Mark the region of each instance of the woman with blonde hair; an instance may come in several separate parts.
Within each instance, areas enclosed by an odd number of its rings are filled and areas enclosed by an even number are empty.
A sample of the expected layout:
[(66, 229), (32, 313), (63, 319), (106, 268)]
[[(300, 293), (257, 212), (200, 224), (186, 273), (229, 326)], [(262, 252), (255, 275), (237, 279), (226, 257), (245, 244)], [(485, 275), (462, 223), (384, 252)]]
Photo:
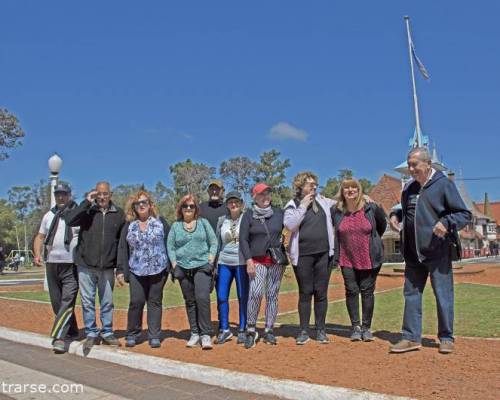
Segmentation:
[[(340, 265), (344, 281), (346, 296), (346, 304), (352, 326), (351, 341), (373, 341), (374, 337), (371, 331), (371, 325), (375, 301), (374, 294), (377, 277), (383, 262), (383, 246), (381, 238), (387, 226), (385, 211), (375, 203), (366, 201), (362, 188), (358, 180), (351, 178), (342, 181), (340, 186), (337, 205), (332, 208), (332, 219), (335, 230), (335, 246), (334, 265)], [(359, 297), (361, 293), (362, 319), (360, 322), (359, 307)]]
[(172, 273), (175, 279), (179, 280), (184, 299), (191, 332), (190, 338), (187, 343), (187, 347), (197, 347), (200, 343), (203, 350), (212, 349), (212, 334), (210, 296), (215, 257), (218, 249), (218, 242), (215, 234), (208, 220), (200, 217), (200, 209), (198, 201), (191, 193), (180, 199), (176, 209), (177, 219), (173, 224), (167, 239), (167, 247), (173, 270)]
[(301, 172), (295, 176), (293, 183), (295, 197), (286, 204), (284, 216), (284, 225), (291, 233), (289, 247), (290, 256), (299, 288), (299, 296), (298, 307), (300, 323), (300, 329), (296, 341), (296, 345), (303, 345), (309, 341), (309, 327), (311, 311), (311, 303), (314, 295), (314, 309), (316, 332), (316, 339), (319, 343), (328, 344), (329, 340), (326, 334), (325, 325), (328, 302), (328, 289), (331, 272), (330, 263), (334, 250), (333, 229), (331, 215), (331, 208), (336, 202), (317, 194), (318, 178), (313, 172)]
[(118, 252), (117, 273), (117, 279), (119, 286), (123, 286), (124, 281), (129, 283), (130, 297), (127, 322), (126, 347), (134, 347), (141, 336), (143, 313), (144, 307), (147, 301), (147, 317), (149, 345), (153, 348), (160, 347), (163, 289), (166, 282), (170, 266), (165, 244), (169, 229), (168, 223), (158, 215), (158, 211), (153, 199), (148, 192), (141, 190), (129, 197), (126, 209), (126, 223), (121, 232)]

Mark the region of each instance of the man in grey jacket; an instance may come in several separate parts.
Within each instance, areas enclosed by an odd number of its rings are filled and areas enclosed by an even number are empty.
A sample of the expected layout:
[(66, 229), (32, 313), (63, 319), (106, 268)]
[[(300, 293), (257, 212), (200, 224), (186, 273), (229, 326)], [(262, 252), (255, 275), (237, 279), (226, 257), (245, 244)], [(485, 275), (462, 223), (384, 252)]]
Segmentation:
[(401, 234), (403, 255), (406, 263), (404, 292), (405, 304), (401, 340), (390, 347), (390, 352), (399, 353), (415, 350), (421, 348), (422, 322), (422, 295), (429, 275), (436, 299), (438, 314), (438, 337), (440, 341), (439, 353), (451, 353), (454, 349), (453, 327), (454, 315), (453, 277), (450, 247), (453, 236), (471, 221), (471, 214), (462, 200), (454, 183), (441, 172), (434, 170), (428, 149), (424, 147), (411, 149), (407, 158), (409, 173), (413, 179), (408, 182), (402, 193), (401, 207), (391, 213), (391, 225), (394, 229), (402, 222)]

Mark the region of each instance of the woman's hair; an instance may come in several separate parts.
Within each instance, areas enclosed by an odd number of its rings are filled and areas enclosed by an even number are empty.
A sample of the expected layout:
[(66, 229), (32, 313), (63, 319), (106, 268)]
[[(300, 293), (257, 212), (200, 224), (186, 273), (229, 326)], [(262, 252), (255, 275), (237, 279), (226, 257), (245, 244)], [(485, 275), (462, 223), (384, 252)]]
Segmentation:
[(350, 179), (345, 179), (341, 182), (338, 194), (337, 195), (337, 208), (343, 212), (347, 212), (347, 203), (343, 192), (345, 188), (352, 187), (357, 187), (358, 191), (358, 195), (355, 201), (355, 212), (363, 208), (365, 204), (364, 194), (361, 185), (357, 179), (353, 178), (348, 178)]
[(198, 219), (200, 212), (199, 204), (197, 198), (192, 194), (187, 194), (180, 199), (176, 207), (176, 217), (178, 221), (183, 221), (182, 206), (190, 200), (191, 201), (195, 204), (194, 219)]
[(157, 218), (159, 214), (157, 207), (151, 195), (147, 191), (141, 190), (134, 194), (130, 195), (126, 206), (126, 220), (130, 222), (135, 220), (139, 217), (134, 207), (134, 203), (138, 201), (140, 197), (145, 196), (148, 200), (150, 205), (149, 214), (151, 216)]
[(314, 173), (309, 171), (304, 171), (306, 172), (301, 172), (296, 175), (293, 180), (293, 187), (296, 199), (301, 197), (302, 190), (308, 179), (313, 179), (317, 185), (318, 183), (318, 177)]

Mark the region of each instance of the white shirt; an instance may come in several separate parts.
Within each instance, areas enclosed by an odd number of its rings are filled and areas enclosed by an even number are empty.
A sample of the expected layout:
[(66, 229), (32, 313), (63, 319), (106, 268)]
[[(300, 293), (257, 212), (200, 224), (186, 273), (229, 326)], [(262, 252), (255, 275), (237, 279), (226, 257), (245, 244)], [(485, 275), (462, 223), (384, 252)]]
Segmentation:
[[(60, 218), (52, 246), (46, 246), (46, 261), (50, 263), (73, 263), (73, 251), (77, 244), (78, 240), (79, 227), (72, 227), (73, 236), (68, 249), (64, 244), (64, 239), (66, 226), (64, 220)], [(55, 215), (52, 211), (48, 211), (43, 217), (39, 231), (40, 234), (47, 235), (53, 219)]]

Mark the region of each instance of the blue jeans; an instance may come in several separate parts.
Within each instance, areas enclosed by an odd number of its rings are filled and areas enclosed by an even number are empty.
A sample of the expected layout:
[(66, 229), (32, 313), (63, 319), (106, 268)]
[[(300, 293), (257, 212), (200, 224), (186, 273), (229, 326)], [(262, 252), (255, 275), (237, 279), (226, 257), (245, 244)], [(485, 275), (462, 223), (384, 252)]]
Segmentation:
[(442, 341), (453, 341), (454, 303), (454, 292), (452, 267), (451, 262), (447, 256), (442, 259), (431, 263), (427, 262), (423, 263), (411, 261), (406, 261), (404, 291), (405, 302), (402, 333), (402, 338), (416, 342), (421, 342), (422, 328), (422, 295), (429, 275), (436, 300), (438, 321), (438, 338)]
[[(100, 269), (78, 266), (78, 275), (85, 331), (86, 337), (96, 337), (100, 336), (105, 337), (109, 336), (113, 334), (112, 324), (113, 320), (113, 291), (115, 279), (114, 268), (104, 269)], [(99, 330), (96, 324), (95, 299), (97, 290), (100, 306), (100, 317), (102, 328)]]
[(228, 266), (223, 264), (219, 264), (216, 286), (217, 297), (219, 318), (219, 330), (229, 330), (229, 295), (232, 282), (235, 278), (239, 305), (239, 330), (242, 331), (246, 329), (247, 319), (247, 309), (249, 289), (249, 278), (246, 269), (246, 265), (234, 266)]

